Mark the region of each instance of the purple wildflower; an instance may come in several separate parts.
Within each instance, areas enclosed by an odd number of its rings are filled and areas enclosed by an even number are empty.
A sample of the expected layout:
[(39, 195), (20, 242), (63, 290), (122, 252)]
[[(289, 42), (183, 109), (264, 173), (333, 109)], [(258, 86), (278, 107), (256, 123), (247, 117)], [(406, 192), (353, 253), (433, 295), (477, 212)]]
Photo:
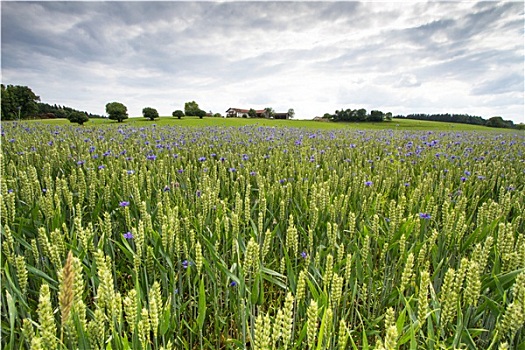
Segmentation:
[(197, 159), (201, 162), (204, 162), (206, 159), (206, 157), (200, 157)]
[(121, 201), (119, 204), (120, 207), (126, 207), (130, 205), (130, 202), (126, 201)]
[(237, 286), (237, 282), (235, 281), (231, 281), (229, 284), (229, 286), (233, 287)]
[(128, 231), (129, 232), (124, 233), (123, 236), (126, 239), (133, 239), (134, 237), (132, 233)]
[(431, 215), (428, 213), (419, 213), (419, 217), (422, 219), (426, 219), (427, 220), (431, 218)]
[(464, 182), (468, 179), (467, 178), (462, 176), (460, 179), (463, 183)]
[(100, 170), (104, 169), (105, 167), (105, 165), (99, 165), (98, 168)]
[(83, 160), (79, 160), (78, 162), (77, 160), (77, 165), (81, 166), (86, 163), (85, 162), (84, 160)]
[(365, 181), (365, 186), (369, 187), (370, 186), (374, 183), (371, 181)]
[(302, 253), (301, 251), (301, 257), (304, 259), (306, 259), (308, 255), (304, 250)]
[(156, 155), (152, 154), (150, 156), (149, 154), (146, 158), (149, 160), (153, 160), (154, 161), (157, 157)]

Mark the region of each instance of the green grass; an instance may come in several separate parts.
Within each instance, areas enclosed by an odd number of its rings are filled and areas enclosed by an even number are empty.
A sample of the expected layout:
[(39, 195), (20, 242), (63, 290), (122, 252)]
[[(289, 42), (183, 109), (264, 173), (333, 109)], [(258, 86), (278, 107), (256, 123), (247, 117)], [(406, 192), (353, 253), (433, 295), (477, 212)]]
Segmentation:
[[(503, 131), (503, 129), (496, 129), (480, 126), (467, 124), (412, 120), (396, 119), (390, 122), (374, 123), (349, 123), (319, 122), (311, 120), (284, 120), (262, 119), (226, 118), (202, 118), (204, 119), (186, 117), (180, 120), (172, 117), (162, 117), (154, 121), (143, 118), (130, 118), (121, 123), (105, 119), (92, 119), (84, 126), (103, 125), (124, 125), (147, 126), (154, 124), (158, 126), (181, 126), (190, 127), (213, 126), (235, 126), (254, 125), (274, 127), (292, 127), (312, 129), (344, 129), (377, 130), (424, 130), (447, 131)], [(51, 120), (40, 120), (28, 121), (31, 123), (39, 123), (53, 125), (66, 125), (70, 123), (66, 120), (62, 119), (55, 119)]]

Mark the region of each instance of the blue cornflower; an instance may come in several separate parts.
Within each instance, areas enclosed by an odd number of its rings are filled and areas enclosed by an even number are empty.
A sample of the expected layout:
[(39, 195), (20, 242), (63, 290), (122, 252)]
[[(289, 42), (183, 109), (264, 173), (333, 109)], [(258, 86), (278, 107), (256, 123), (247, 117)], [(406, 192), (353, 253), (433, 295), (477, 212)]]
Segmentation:
[(232, 172), (236, 172), (236, 168), (232, 168), (234, 167), (228, 169), (230, 170), (228, 171)]
[(466, 176), (470, 176), (471, 174), (471, 172), (467, 170), (466, 169), (464, 173)]
[(134, 237), (132, 233), (128, 231), (129, 232), (124, 233), (123, 236), (124, 238), (129, 239), (133, 239)]
[(170, 191), (170, 187), (166, 185), (163, 189), (164, 192)]
[(426, 219), (427, 220), (431, 218), (431, 215), (427, 213), (419, 213), (419, 217), (422, 219)]
[(410, 185), (410, 183), (406, 182), (408, 183), (404, 183), (405, 188), (406, 187), (409, 187)]
[(365, 181), (365, 186), (369, 187), (370, 186), (374, 183), (371, 181)]
[(245, 161), (249, 159), (249, 156), (247, 154), (243, 154), (242, 157), (243, 160)]
[(302, 253), (301, 251), (301, 257), (304, 259), (306, 259), (308, 255), (304, 250)]
[(257, 173), (255, 171), (251, 171), (250, 174), (251, 176), (255, 176)]
[(480, 180), (484, 180), (485, 178), (485, 176), (480, 175), (476, 177)]
[(206, 159), (206, 157), (200, 157), (197, 159), (201, 162), (204, 162)]
[(100, 170), (104, 169), (105, 167), (105, 165), (99, 165), (98, 168)]
[(233, 287), (237, 286), (237, 282), (236, 281), (232, 281), (228, 284), (232, 287)]
[(460, 179), (463, 183), (464, 182), (468, 179), (467, 178), (462, 176)]
[(127, 174), (130, 175), (134, 174), (135, 173), (134, 170), (127, 170)]
[(150, 156), (149, 154), (146, 158), (149, 160), (154, 160), (158, 157), (156, 155), (152, 154)]
[(126, 201), (121, 201), (119, 204), (119, 206), (124, 207), (126, 207), (130, 205), (130, 202)]
[(187, 269), (188, 267), (193, 265), (193, 263), (187, 260), (184, 260), (181, 264), (184, 269)]
[(201, 191), (199, 190), (196, 191), (196, 196), (200, 198), (201, 196)]
[(183, 173), (184, 170), (183, 169), (179, 169), (178, 172), (179, 173)]
[(85, 161), (83, 160), (79, 160), (78, 162), (77, 160), (77, 165), (81, 166), (81, 165), (85, 164)]

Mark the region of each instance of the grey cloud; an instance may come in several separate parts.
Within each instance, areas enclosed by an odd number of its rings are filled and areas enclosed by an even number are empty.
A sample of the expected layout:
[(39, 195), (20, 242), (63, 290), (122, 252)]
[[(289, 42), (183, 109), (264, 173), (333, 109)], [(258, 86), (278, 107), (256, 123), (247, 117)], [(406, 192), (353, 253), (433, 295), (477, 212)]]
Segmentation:
[(477, 95), (483, 95), (502, 94), (515, 91), (524, 91), (524, 78), (523, 74), (513, 74), (509, 75), (503, 76), (493, 80), (486, 80), (476, 85), (472, 90), (472, 94)]
[[(220, 94), (222, 100), (234, 95), (237, 101), (271, 102), (287, 96), (292, 100), (298, 87), (307, 85), (313, 101), (334, 102), (338, 86), (348, 88), (340, 96), (356, 97), (363, 103), (383, 103), (378, 99), (392, 101), (395, 89), (404, 90), (439, 81), (461, 81), (473, 88), (465, 93), (466, 97), (491, 94), (497, 97), (523, 91), (523, 4), (491, 2), (467, 4), (429, 2), (391, 6), (387, 3), (334, 2), (3, 2), (2, 6), (2, 74), (7, 83), (20, 76), (30, 80), (21, 84), (36, 84), (45, 89), (47, 80), (56, 92), (63, 85), (74, 81), (87, 90), (75, 92), (80, 98), (93, 99), (97, 90), (107, 92), (128, 90), (134, 97), (152, 98), (156, 95), (205, 96), (211, 99)], [(358, 85), (362, 89), (359, 93), (352, 90)], [(60, 93), (61, 97), (69, 91), (63, 88)], [(484, 41), (485, 37), (493, 35), (491, 41)], [(46, 92), (35, 90), (42, 96)], [(326, 86), (336, 86), (333, 91)]]

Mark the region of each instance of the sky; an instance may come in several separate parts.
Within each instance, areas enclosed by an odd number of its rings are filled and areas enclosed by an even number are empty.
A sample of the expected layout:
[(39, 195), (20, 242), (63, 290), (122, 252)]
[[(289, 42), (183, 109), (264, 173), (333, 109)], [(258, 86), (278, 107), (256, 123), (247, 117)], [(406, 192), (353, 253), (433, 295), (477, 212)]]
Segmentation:
[(117, 101), (126, 105), (130, 116), (140, 116), (143, 107), (153, 107), (164, 116), (184, 107), (185, 102), (196, 101), (203, 110), (224, 114), (229, 107), (262, 109), (270, 106), (278, 113), (293, 108), (297, 119), (309, 119), (342, 109), (375, 109), (395, 114), (426, 113), (462, 113), (484, 117), (501, 116), (517, 123), (524, 121), (524, 2), (455, 2), (228, 2), (57, 2), (53, 1), (29, 2), (1, 1), (1, 64), (3, 85), (27, 85), (46, 103), (64, 105), (104, 116), (107, 102)]

